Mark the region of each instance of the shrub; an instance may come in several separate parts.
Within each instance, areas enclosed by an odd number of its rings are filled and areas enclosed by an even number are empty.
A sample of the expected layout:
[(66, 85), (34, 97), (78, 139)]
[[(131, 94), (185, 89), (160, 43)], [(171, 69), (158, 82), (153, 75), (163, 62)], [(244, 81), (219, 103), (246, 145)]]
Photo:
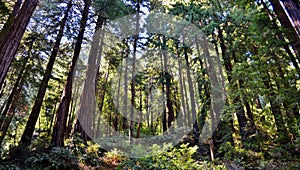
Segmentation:
[(44, 153), (40, 153), (42, 154), (37, 153), (33, 156), (26, 159), (25, 164), (26, 168), (31, 169), (78, 169), (78, 160), (76, 156), (67, 148), (53, 148), (50, 152), (49, 154)]

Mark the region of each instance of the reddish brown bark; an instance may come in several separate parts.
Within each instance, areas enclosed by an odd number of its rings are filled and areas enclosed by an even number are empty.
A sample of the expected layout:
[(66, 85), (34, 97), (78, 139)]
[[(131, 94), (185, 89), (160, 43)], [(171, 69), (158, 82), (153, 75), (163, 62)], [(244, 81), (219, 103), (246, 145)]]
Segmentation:
[[(103, 27), (105, 20), (105, 18), (99, 15), (96, 24), (96, 29), (93, 38), (93, 40), (89, 56), (84, 86), (80, 101), (80, 108), (78, 116), (78, 119), (76, 123), (75, 130), (76, 132), (81, 133), (81, 137), (85, 140), (87, 140), (90, 138), (87, 133), (86, 134), (86, 130), (88, 130), (88, 132), (92, 132), (93, 126), (92, 128), (95, 110), (95, 86), (97, 71), (97, 57), (99, 50), (101, 47), (100, 38), (101, 40), (101, 31), (97, 31), (99, 30)], [(94, 134), (89, 134), (89, 135), (93, 135)]]
[(38, 119), (41, 108), (42, 107), (43, 99), (45, 95), (48, 83), (51, 77), (52, 70), (58, 53), (61, 40), (63, 36), (64, 30), (68, 17), (70, 11), (72, 6), (72, 0), (70, 0), (68, 3), (66, 11), (64, 12), (64, 16), (60, 24), (60, 28), (50, 57), (46, 68), (45, 74), (41, 82), (38, 93), (29, 117), (23, 134), (21, 138), (20, 145), (26, 147), (30, 145), (35, 126)]
[(82, 13), (82, 17), (80, 25), (80, 29), (75, 46), (74, 53), (71, 65), (69, 71), (66, 83), (56, 115), (57, 118), (54, 126), (52, 138), (52, 145), (58, 147), (64, 146), (64, 135), (66, 128), (67, 119), (69, 111), (70, 101), (71, 103), (72, 92), (73, 76), (75, 72), (75, 68), (80, 52), (83, 39), (87, 21), (88, 17), (89, 8), (91, 5), (91, 0), (85, 0), (85, 5)]
[[(289, 17), (280, 3), (280, 1), (278, 0), (270, 0), (270, 2), (274, 9), (274, 11), (278, 18), (280, 22), (283, 27), (289, 30), (289, 36), (286, 37), (291, 41), (291, 45), (293, 49), (296, 54), (299, 63), (300, 61), (300, 37), (297, 33), (296, 29), (291, 22), (290, 23)], [(299, 14), (298, 16), (294, 16), (293, 18), (299, 22)], [(293, 15), (294, 13), (295, 9), (290, 9), (292, 13)], [(286, 2), (285, 4), (287, 4)]]
[(16, 19), (10, 19), (8, 23), (5, 23), (10, 25), (12, 26), (8, 26), (1, 32), (0, 51), (0, 87), (1, 87), (7, 74), (9, 68), (14, 58), (26, 28), (33, 13), (37, 5), (38, 1), (39, 0), (26, 0), (23, 4), (21, 9), (17, 12), (21, 15), (16, 15)]

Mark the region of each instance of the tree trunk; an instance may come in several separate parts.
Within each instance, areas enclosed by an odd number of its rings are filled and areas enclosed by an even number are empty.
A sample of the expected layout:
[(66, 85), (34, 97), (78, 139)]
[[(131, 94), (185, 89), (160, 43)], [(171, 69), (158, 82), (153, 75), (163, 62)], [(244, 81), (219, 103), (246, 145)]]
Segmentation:
[(67, 119), (69, 111), (70, 102), (71, 102), (72, 93), (73, 77), (75, 72), (75, 68), (80, 52), (83, 39), (87, 21), (88, 17), (89, 8), (91, 5), (91, 0), (85, 0), (85, 5), (82, 14), (82, 18), (80, 24), (80, 30), (76, 41), (73, 58), (71, 64), (66, 82), (66, 83), (56, 115), (57, 118), (54, 127), (52, 136), (52, 140), (51, 144), (56, 147), (60, 147), (64, 146), (64, 135), (66, 128)]
[(142, 104), (142, 95), (143, 97), (142, 92), (142, 87), (139, 88), (141, 88), (140, 91), (140, 101), (139, 105), (140, 103), (139, 108), (139, 119), (137, 133), (137, 138), (141, 137), (140, 136), (140, 132), (142, 125), (142, 109), (143, 111), (142, 107), (143, 109)]
[(283, 117), (282, 112), (281, 114), (280, 103), (277, 101), (276, 96), (278, 96), (274, 93), (274, 89), (273, 89), (268, 81), (264, 81), (265, 84), (268, 89), (271, 89), (271, 93), (269, 94), (270, 100), (271, 110), (273, 114), (275, 119), (275, 123), (277, 128), (277, 132), (281, 139), (279, 139), (283, 142), (285, 142), (288, 138), (288, 134)]
[(20, 9), (22, 4), (22, 0), (17, 0), (17, 2), (15, 4), (12, 12), (9, 16), (7, 20), (0, 33), (0, 47), (1, 45), (4, 41), (10, 30), (12, 25), (13, 25), (13, 20), (14, 22), (15, 18), (17, 15)]
[[(0, 122), (0, 128), (2, 125), (2, 121), (6, 119), (5, 118), (11, 107), (11, 105), (13, 102), (15, 94), (18, 88), (23, 75), (26, 68), (26, 65), (30, 57), (30, 52), (32, 49), (33, 44), (35, 40), (33, 37), (30, 43), (27, 56), (24, 59), (19, 73), (13, 88), (7, 100), (4, 108), (2, 112), (1, 111)], [(0, 135), (1, 137), (1, 133), (0, 131)]]
[[(250, 127), (246, 132), (244, 137), (246, 138), (246, 137), (251, 135), (255, 133), (256, 131), (256, 129), (254, 121), (254, 117), (251, 110), (250, 105), (247, 101), (247, 99), (243, 96), (241, 94), (240, 99), (241, 97), (240, 102), (242, 102), (241, 106), (243, 106), (243, 103), (246, 108), (246, 113), (249, 119), (250, 123), (249, 127)], [(232, 50), (232, 57), (235, 63), (239, 63), (240, 61), (237, 59), (235, 50)], [(244, 88), (244, 81), (241, 79), (239, 79), (238, 82), (239, 83), (239, 87), (237, 87), (241, 89)], [(245, 116), (246, 125), (247, 127), (247, 120)], [(245, 111), (243, 107), (244, 113)], [(231, 43), (232, 45), (232, 42)]]
[(51, 117), (50, 125), (48, 129), (48, 130), (47, 134), (48, 132), (47, 137), (50, 137), (52, 130), (53, 123), (55, 118), (56, 109), (57, 105), (55, 103), (54, 105)]
[[(28, 55), (24, 60), (23, 64), (21, 68), (18, 76), (14, 86), (8, 99), (7, 103), (1, 116), (3, 116), (4, 120), (0, 123), (1, 130), (0, 128), (0, 146), (6, 134), (12, 119), (14, 115), (15, 110), (17, 106), (18, 98), (22, 89), (23, 83), (24, 85), (24, 79), (21, 77), (25, 74), (24, 71), (25, 71), (27, 62), (29, 58), (30, 54), (28, 54)], [(28, 51), (30, 52), (32, 47), (33, 41), (32, 41)]]
[(1, 39), (0, 43), (0, 87), (1, 87), (3, 83), (10, 66), (14, 58), (21, 40), (22, 38), (28, 23), (37, 5), (38, 1), (39, 0), (26, 0), (23, 4), (21, 9), (19, 10), (18, 14), (21, 14), (15, 16), (17, 17), (13, 19), (6, 23), (7, 24), (12, 25), (10, 26), (6, 26), (6, 28), (2, 30), (1, 34), (0, 35)]
[(72, 132), (72, 128), (74, 121), (76, 117), (75, 111), (76, 109), (77, 102), (76, 102), (78, 98), (78, 94), (79, 89), (78, 85), (75, 89), (75, 95), (73, 96), (77, 96), (72, 98), (71, 109), (68, 121), (68, 123), (65, 135), (66, 135), (66, 138), (70, 137), (70, 136)]
[[(270, 76), (268, 72), (265, 72), (266, 76), (262, 77), (263, 78), (263, 82), (266, 88), (270, 90), (270, 92), (268, 95), (271, 107), (271, 110), (273, 114), (275, 121), (275, 123), (277, 128), (277, 132), (281, 139), (279, 139), (283, 142), (287, 140), (285, 139), (288, 139), (288, 134), (283, 117), (280, 107), (280, 103), (276, 98), (277, 94), (275, 93), (271, 83), (270, 83), (271, 81)], [(257, 55), (257, 51), (258, 51), (255, 47), (254, 51), (254, 55)]]
[(93, 40), (88, 60), (88, 64), (86, 73), (86, 77), (84, 82), (84, 86), (81, 97), (80, 102), (80, 107), (79, 111), (78, 118), (81, 121), (77, 121), (77, 128), (76, 132), (77, 132), (81, 133), (81, 137), (85, 140), (91, 139), (90, 138), (86, 132), (86, 131), (90, 132), (90, 136), (92, 137), (92, 131), (95, 130), (92, 126), (94, 120), (95, 110), (95, 87), (97, 71), (98, 68), (97, 63), (97, 55), (98, 55), (102, 45), (102, 42), (100, 43), (102, 31), (97, 31), (102, 28), (105, 22), (105, 18), (100, 15), (99, 15), (97, 20), (95, 34), (94, 32)]
[(286, 13), (284, 9), (281, 5), (279, 0), (269, 0), (274, 9), (274, 11), (278, 18), (282, 26), (290, 31), (289, 34), (291, 36), (287, 36), (287, 37), (290, 41), (291, 45), (293, 49), (296, 54), (299, 63), (300, 61), (300, 39), (299, 35), (295, 29), (292, 23), (290, 22), (289, 17)]
[(188, 126), (193, 123), (191, 120), (191, 115), (190, 110), (189, 101), (187, 89), (185, 76), (183, 74), (182, 76), (182, 80), (184, 95), (185, 101), (184, 105), (186, 106), (186, 121), (188, 125)]
[[(262, 0), (261, 3), (263, 4), (264, 8), (268, 15), (274, 27), (277, 31), (276, 30), (276, 34), (278, 37), (282, 42), (286, 42), (285, 38), (282, 33), (281, 33), (278, 25), (277, 24), (273, 13), (271, 13), (265, 2)], [(288, 54), (290, 58), (290, 59), (294, 66), (298, 74), (300, 74), (300, 70), (299, 65), (297, 62), (295, 57), (287, 44), (286, 45), (285, 43), (284, 48)]]
[(180, 89), (181, 103), (180, 101), (181, 105), (181, 111), (180, 113), (182, 117), (182, 118), (177, 120), (181, 121), (183, 122), (178, 122), (183, 126), (188, 126), (188, 122), (186, 118), (186, 114), (188, 114), (185, 103), (184, 89), (183, 89), (184, 87), (182, 75), (182, 61), (180, 56), (179, 47), (179, 43), (177, 43), (176, 47), (177, 57), (178, 67), (179, 77)]
[(162, 88), (163, 99), (162, 101), (163, 107), (164, 109), (162, 117), (162, 126), (163, 128), (162, 127), (163, 132), (166, 132), (168, 128), (167, 123), (167, 115), (166, 108), (164, 108), (166, 104), (165, 99), (165, 89), (164, 74), (164, 65), (163, 58), (164, 58), (162, 53), (160, 57), (161, 63), (161, 67), (162, 69), (160, 75), (160, 79), (163, 79), (161, 80)]
[(284, 6), (292, 21), (293, 21), (294, 27), (295, 28), (297, 33), (298, 33), (298, 38), (300, 35), (300, 4), (299, 0), (282, 0)]
[(100, 96), (99, 98), (100, 102), (98, 106), (99, 108), (99, 113), (97, 122), (98, 124), (97, 123), (96, 135), (98, 135), (99, 136), (101, 132), (101, 122), (100, 124), (101, 120), (101, 116), (103, 109), (105, 96), (107, 89), (108, 88), (106, 88), (109, 76), (109, 69), (107, 69), (108, 71), (105, 77), (105, 80), (103, 88), (101, 92), (100, 91)]
[(21, 138), (20, 145), (21, 145), (26, 147), (30, 145), (32, 136), (34, 131), (34, 130), (41, 108), (47, 87), (49, 81), (51, 77), (51, 73), (58, 53), (61, 40), (63, 36), (64, 30), (72, 5), (72, 0), (69, 0), (66, 11), (65, 10), (64, 16), (61, 22), (59, 32), (57, 36), (56, 41), (52, 50), (51, 56), (50, 56), (47, 67), (45, 73), (45, 74), (41, 82), (37, 96), (29, 117), (23, 134)]
[[(128, 128), (128, 122), (127, 118), (128, 112), (128, 99), (127, 101), (128, 95), (128, 82), (127, 84), (128, 76), (128, 62), (125, 63), (124, 78), (124, 89), (123, 104), (123, 108), (122, 108), (124, 113), (122, 122), (122, 129), (125, 130)], [(126, 44), (127, 49), (125, 49), (126, 51), (125, 56), (128, 60), (129, 52), (129, 48), (127, 43), (124, 39), (124, 43)]]
[[(119, 101), (120, 97), (121, 83), (122, 78), (123, 74), (122, 76), (122, 70), (120, 70), (118, 83), (117, 90), (117, 101), (116, 108), (119, 112), (120, 103), (120, 99)], [(118, 131), (118, 126), (119, 122), (118, 113), (115, 113), (114, 124), (114, 130), (117, 131)], [(120, 64), (120, 65), (122, 69), (122, 63), (123, 65), (122, 61)], [(122, 53), (122, 60), (124, 56), (123, 55)]]
[(196, 109), (195, 94), (193, 85), (191, 75), (190, 68), (190, 64), (189, 62), (187, 48), (184, 48), (184, 55), (187, 67), (186, 69), (187, 71), (187, 78), (190, 96), (191, 104), (192, 120), (193, 128), (194, 140), (197, 144), (199, 142), (199, 138), (200, 134), (198, 125)]
[[(242, 141), (244, 143), (246, 138), (247, 132), (246, 134), (247, 120), (245, 114), (245, 113), (240, 96), (238, 95), (233, 99), (233, 103), (237, 104), (238, 106), (236, 112), (237, 117), (240, 128), (239, 127)], [(229, 57), (226, 51), (226, 47), (222, 31), (219, 26), (218, 31), (219, 37), (222, 54), (222, 58), (223, 58), (226, 71), (227, 72), (228, 78), (229, 83), (237, 89), (238, 89), (237, 84), (234, 82), (232, 82), (232, 73), (233, 67)]]
[[(213, 141), (214, 149), (218, 149), (222, 143), (224, 143), (228, 142), (233, 145), (234, 144), (233, 135), (232, 135), (234, 131), (233, 120), (234, 119), (227, 120), (229, 119), (223, 119), (222, 121), (221, 119), (216, 129), (213, 133), (212, 137)], [(218, 44), (217, 41), (219, 37), (218, 37), (214, 34), (212, 34), (213, 37), (215, 41), (213, 41), (214, 43), (214, 45), (217, 56), (219, 56)], [(226, 49), (225, 45), (223, 44), (224, 42), (223, 40), (221, 44), (220, 42), (221, 50), (221, 51), (225, 49)], [(226, 112), (222, 114), (224, 115), (229, 114), (231, 113)], [(227, 98), (226, 105), (228, 105), (228, 100)], [(228, 117), (233, 117), (228, 115)], [(227, 74), (227, 76), (231, 76), (229, 75)], [(226, 136), (226, 138), (223, 137)], [(230, 64), (232, 63), (227, 63)], [(226, 65), (225, 66), (226, 68)]]
[(170, 128), (172, 123), (173, 122), (175, 118), (174, 113), (173, 106), (171, 98), (171, 75), (168, 70), (168, 63), (167, 48), (167, 43), (166, 38), (167, 37), (163, 36), (162, 45), (162, 52), (164, 64), (164, 75), (166, 86), (165, 92), (166, 92), (166, 101), (168, 112), (166, 113), (167, 117), (167, 124), (168, 128)]
[(140, 18), (139, 11), (140, 13), (140, 1), (138, 0), (137, 3), (137, 4), (136, 23), (134, 39), (133, 50), (133, 58), (132, 69), (131, 92), (131, 111), (130, 116), (129, 137), (129, 141), (131, 141), (134, 134), (134, 120), (133, 122), (134, 117), (134, 113), (135, 97), (135, 66), (136, 58), (137, 48), (139, 32), (137, 31), (139, 30)]

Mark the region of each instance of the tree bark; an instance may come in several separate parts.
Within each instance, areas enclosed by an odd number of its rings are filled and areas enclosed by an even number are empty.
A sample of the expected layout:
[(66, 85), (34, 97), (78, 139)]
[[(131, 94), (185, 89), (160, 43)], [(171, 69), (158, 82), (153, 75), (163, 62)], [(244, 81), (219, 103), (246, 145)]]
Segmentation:
[[(121, 85), (122, 75), (123, 77), (122, 72), (122, 70), (120, 70), (118, 82), (117, 91), (117, 101), (116, 108), (119, 112), (120, 110), (119, 111), (120, 104), (120, 100), (119, 102), (120, 96)], [(118, 127), (119, 121), (118, 113), (115, 113), (114, 122), (114, 130), (117, 131), (118, 131)], [(122, 67), (123, 62), (120, 63), (121, 69)], [(122, 60), (124, 56), (123, 55), (122, 53)]]
[(86, 140), (91, 139), (86, 132), (87, 131), (92, 133), (89, 135), (93, 135), (92, 132), (93, 131), (95, 127), (92, 127), (95, 111), (95, 87), (97, 71), (98, 68), (97, 63), (97, 55), (98, 55), (102, 45), (102, 42), (100, 43), (102, 31), (97, 31), (102, 28), (104, 24), (106, 19), (100, 15), (99, 15), (97, 20), (95, 34), (94, 32), (93, 40), (89, 56), (88, 63), (84, 85), (80, 101), (80, 107), (79, 111), (78, 118), (81, 121), (77, 121), (77, 126), (76, 132), (82, 133), (81, 134), (82, 139)]
[(22, 4), (22, 0), (17, 0), (17, 2), (15, 4), (12, 12), (9, 16), (0, 33), (0, 46), (3, 43), (10, 30), (12, 25), (13, 25), (13, 21), (15, 20), (18, 13), (20, 9)]
[[(263, 82), (266, 88), (270, 90), (270, 92), (268, 95), (271, 107), (271, 110), (275, 120), (275, 123), (277, 128), (277, 132), (281, 139), (279, 139), (283, 142), (287, 140), (285, 139), (288, 139), (288, 134), (283, 117), (280, 106), (280, 102), (276, 99), (277, 94), (275, 92), (271, 83), (271, 81), (270, 76), (268, 72), (265, 72), (266, 75), (261, 78), (263, 78)], [(257, 55), (257, 51), (258, 51), (255, 47), (254, 52), (254, 54)]]
[[(218, 37), (220, 41), (220, 44), (222, 53), (222, 57), (224, 61), (225, 68), (228, 76), (227, 76), (229, 83), (233, 85), (237, 90), (236, 83), (232, 81), (232, 73), (233, 67), (229, 57), (226, 51), (226, 47), (222, 31), (220, 27), (218, 27)], [(242, 102), (239, 95), (233, 99), (233, 103), (237, 103), (238, 106), (236, 112), (237, 117), (240, 128), (239, 127), (242, 140), (243, 144), (244, 143), (246, 138), (247, 132), (246, 134), (247, 120), (245, 114), (244, 108), (243, 107)]]
[(135, 97), (135, 67), (137, 48), (139, 32), (140, 16), (139, 11), (140, 13), (140, 1), (138, 0), (137, 3), (136, 23), (134, 39), (133, 50), (133, 58), (132, 69), (131, 92), (131, 109), (130, 118), (129, 135), (129, 141), (132, 141), (132, 137), (134, 136), (134, 120), (133, 122), (134, 117), (134, 113)]
[[(33, 13), (37, 5), (38, 1), (39, 0), (26, 0), (23, 4), (21, 8), (18, 13), (19, 15), (16, 14), (16, 18), (10, 20), (5, 24), (9, 24), (11, 26), (6, 26), (2, 31), (0, 35), (1, 39), (0, 44), (0, 87), (1, 87), (3, 83), (8, 71), (11, 64), (14, 58), (26, 28)], [(19, 5), (18, 1), (16, 5)]]
[(73, 58), (71, 64), (68, 75), (66, 83), (56, 115), (57, 118), (54, 126), (52, 138), (52, 145), (56, 147), (60, 147), (64, 146), (64, 139), (68, 114), (72, 95), (72, 93), (73, 77), (75, 72), (75, 68), (80, 52), (83, 39), (87, 21), (88, 17), (89, 8), (91, 5), (91, 0), (86, 0), (84, 1), (85, 5), (84, 8), (82, 12), (82, 18), (80, 22), (80, 29), (77, 38), (75, 46)]
[(142, 125), (142, 109), (143, 111), (142, 107), (143, 109), (142, 102), (142, 96), (143, 98), (142, 91), (142, 87), (140, 87), (141, 89), (140, 88), (140, 93), (139, 108), (139, 119), (137, 133), (137, 138), (141, 137), (140, 136), (140, 133)]
[(277, 96), (272, 88), (272, 87), (269, 82), (271, 81), (268, 79), (264, 81), (265, 86), (269, 89), (271, 89), (270, 96), (269, 95), (270, 100), (271, 110), (274, 116), (275, 122), (277, 129), (277, 131), (278, 135), (282, 138), (280, 139), (283, 143), (284, 142), (288, 139), (287, 133), (288, 134), (283, 117), (280, 107), (280, 104), (278, 100), (277, 102), (276, 96)]
[[(127, 84), (128, 76), (128, 62), (125, 63), (124, 78), (124, 88), (123, 105), (123, 112), (124, 112), (122, 123), (122, 129), (125, 130), (128, 128), (128, 122), (127, 118), (128, 112), (127, 113), (128, 109), (128, 82)], [(129, 48), (127, 43), (124, 39), (124, 43), (126, 44), (127, 49), (125, 49), (126, 51), (125, 56), (128, 60), (129, 52)]]
[[(262, 0), (261, 1), (262, 5), (263, 3), (264, 8), (268, 15), (272, 23), (276, 30), (279, 30), (275, 32), (277, 33), (276, 34), (281, 41), (284, 42), (286, 41), (284, 36), (283, 35), (280, 31), (279, 26), (277, 24), (273, 13), (271, 13), (271, 12), (264, 1)], [(285, 47), (284, 48), (288, 54), (290, 58), (290, 59), (294, 66), (298, 74), (300, 74), (300, 70), (299, 65), (297, 62), (295, 57), (287, 44), (283, 46)]]
[(179, 77), (180, 89), (181, 103), (180, 101), (181, 105), (181, 111), (180, 113), (182, 117), (183, 118), (179, 119), (179, 120), (182, 126), (187, 125), (188, 127), (188, 119), (186, 119), (186, 114), (188, 114), (186, 107), (185, 100), (184, 91), (183, 86), (184, 86), (183, 82), (182, 73), (182, 61), (179, 50), (179, 43), (177, 43), (176, 48), (177, 57), (178, 67)]
[(295, 27), (297, 34), (298, 32), (298, 38), (300, 35), (300, 4), (299, 0), (282, 0), (284, 6), (291, 19), (293, 21), (294, 29)]
[(280, 22), (283, 27), (289, 30), (289, 35), (291, 35), (286, 37), (290, 40), (291, 45), (293, 49), (296, 54), (299, 63), (300, 61), (300, 39), (299, 35), (291, 22), (290, 23), (289, 17), (286, 13), (284, 9), (281, 5), (279, 0), (269, 0), (274, 9), (274, 11), (278, 18)]
[[(24, 85), (24, 80), (23, 75), (25, 74), (24, 71), (25, 71), (27, 62), (29, 58), (30, 54), (28, 54), (26, 58), (24, 59), (23, 64), (20, 70), (19, 74), (12, 90), (9, 97), (5, 107), (2, 113), (1, 117), (4, 118), (2, 122), (0, 122), (0, 128), (1, 126), (0, 133), (0, 146), (6, 134), (12, 119), (15, 113), (14, 113), (17, 106), (18, 100), (19, 100), (18, 96), (20, 95), (22, 88), (23, 83)], [(29, 52), (30, 53), (34, 40), (32, 40), (32, 41), (29, 48), (30, 50), (28, 50)]]
[(61, 22), (59, 32), (57, 36), (56, 41), (52, 50), (51, 56), (50, 56), (47, 67), (45, 73), (45, 74), (41, 82), (37, 96), (32, 109), (29, 117), (23, 134), (21, 138), (20, 145), (26, 147), (30, 145), (35, 126), (38, 118), (46, 91), (48, 83), (51, 77), (51, 73), (58, 53), (61, 40), (63, 36), (64, 30), (72, 5), (72, 0), (69, 0), (66, 11), (64, 12), (64, 16)]
[(99, 113), (97, 122), (98, 124), (97, 123), (96, 135), (100, 135), (101, 131), (101, 126), (100, 128), (101, 124), (101, 116), (103, 109), (105, 96), (106, 94), (107, 88), (106, 88), (109, 76), (109, 68), (106, 70), (108, 70), (106, 74), (105, 79), (104, 85), (102, 91), (100, 93), (100, 98), (99, 96), (100, 102), (98, 106), (99, 108)]
[(162, 131), (165, 132), (166, 132), (168, 128), (167, 123), (167, 115), (166, 108), (164, 108), (166, 104), (165, 99), (165, 89), (164, 74), (164, 65), (163, 58), (164, 58), (162, 53), (160, 57), (161, 67), (162, 69), (160, 75), (160, 79), (163, 79), (161, 80), (162, 88), (163, 100), (162, 102), (164, 110), (163, 112), (162, 119), (162, 128), (163, 126)]
[[(6, 119), (5, 118), (11, 107), (11, 105), (13, 102), (15, 94), (18, 88), (24, 74), (25, 68), (26, 70), (26, 65), (30, 57), (30, 52), (32, 49), (33, 44), (35, 40), (33, 37), (30, 43), (27, 56), (24, 59), (19, 73), (17, 77), (16, 81), (8, 98), (6, 101), (5, 107), (1, 113), (0, 120), (0, 128), (2, 125), (2, 121)], [(1, 137), (1, 132), (0, 135)]]
[(190, 97), (191, 103), (192, 120), (193, 128), (194, 140), (197, 144), (199, 142), (199, 138), (200, 134), (199, 129), (197, 118), (196, 107), (195, 94), (193, 85), (191, 75), (190, 69), (190, 65), (188, 57), (187, 48), (184, 48), (184, 55), (186, 63), (187, 67), (186, 65), (188, 84)]
[(168, 69), (168, 63), (167, 48), (167, 43), (166, 38), (164, 35), (162, 38), (162, 52), (164, 64), (164, 75), (166, 86), (165, 93), (166, 91), (166, 103), (168, 111), (167, 113), (166, 111), (167, 119), (167, 124), (168, 128), (170, 128), (172, 123), (173, 122), (175, 118), (174, 113), (173, 106), (171, 98), (171, 76)]

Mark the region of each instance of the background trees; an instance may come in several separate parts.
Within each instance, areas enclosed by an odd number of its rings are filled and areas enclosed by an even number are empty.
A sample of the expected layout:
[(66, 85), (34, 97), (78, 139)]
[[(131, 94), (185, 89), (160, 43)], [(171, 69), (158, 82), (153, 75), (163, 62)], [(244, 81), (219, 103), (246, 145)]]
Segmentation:
[[(36, 8), (38, 1), (14, 1), (0, 2), (0, 76), (0, 106), (1, 110), (0, 125), (0, 143), (3, 147), (0, 153), (3, 159), (23, 156), (19, 165), (24, 166), (38, 157), (32, 155), (32, 150), (40, 150), (52, 159), (51, 154), (66, 153), (71, 157), (61, 159), (73, 160), (89, 152), (84, 163), (93, 166), (99, 165), (100, 149), (89, 140), (101, 134), (112, 134), (116, 131), (130, 139), (157, 136), (168, 133), (172, 126), (179, 127), (183, 125), (192, 126), (193, 130), (185, 135), (174, 149), (169, 149), (168, 153), (142, 159), (128, 159), (122, 163), (124, 167), (135, 166), (140, 162), (144, 168), (153, 168), (159, 160), (174, 160), (171, 155), (185, 150), (188, 158), (193, 154), (193, 160), (190, 166), (199, 168), (203, 161), (216, 159), (215, 165), (242, 166), (247, 168), (271, 166), (271, 160), (278, 160), (279, 164), (283, 162), (299, 163), (299, 141), (300, 137), (299, 124), (299, 81), (300, 65), (299, 6), (299, 2), (291, 0), (229, 1), (210, 0), (186, 1), (134, 0), (130, 1), (76, 0), (43, 2)], [(181, 17), (193, 24), (205, 34), (206, 38), (195, 35), (195, 46), (190, 47), (181, 41), (164, 35), (142, 32), (148, 30), (138, 27), (150, 11), (163, 12)], [(218, 118), (209, 107), (213, 105), (214, 79), (220, 75), (213, 74), (205, 63), (212, 58), (205, 49), (209, 43), (223, 68), (227, 97), (220, 122), (211, 139), (199, 141), (202, 130), (205, 126), (205, 120), (211, 119), (211, 123)], [(135, 25), (124, 24), (124, 29), (130, 28), (143, 31), (124, 38), (119, 43), (113, 43), (112, 39), (103, 28), (117, 18), (136, 13)], [(161, 166), (177, 168), (180, 163), (190, 161), (178, 159), (174, 164), (163, 162)], [(25, 146), (28, 152), (21, 155), (14, 155), (19, 146)], [(161, 90), (162, 96), (152, 93), (157, 89)], [(62, 149), (63, 145), (70, 148), (72, 152)], [(139, 58), (139, 54), (152, 57)], [(155, 100), (160, 97), (165, 98), (160, 102)], [(134, 71), (141, 67), (139, 74)], [(197, 150), (188, 146), (198, 146)], [(145, 164), (151, 160), (153, 165)], [(187, 142), (190, 145), (179, 145)], [(83, 122), (81, 115), (86, 117)], [(87, 48), (92, 41), (92, 47)], [(163, 108), (162, 112), (156, 108)]]

